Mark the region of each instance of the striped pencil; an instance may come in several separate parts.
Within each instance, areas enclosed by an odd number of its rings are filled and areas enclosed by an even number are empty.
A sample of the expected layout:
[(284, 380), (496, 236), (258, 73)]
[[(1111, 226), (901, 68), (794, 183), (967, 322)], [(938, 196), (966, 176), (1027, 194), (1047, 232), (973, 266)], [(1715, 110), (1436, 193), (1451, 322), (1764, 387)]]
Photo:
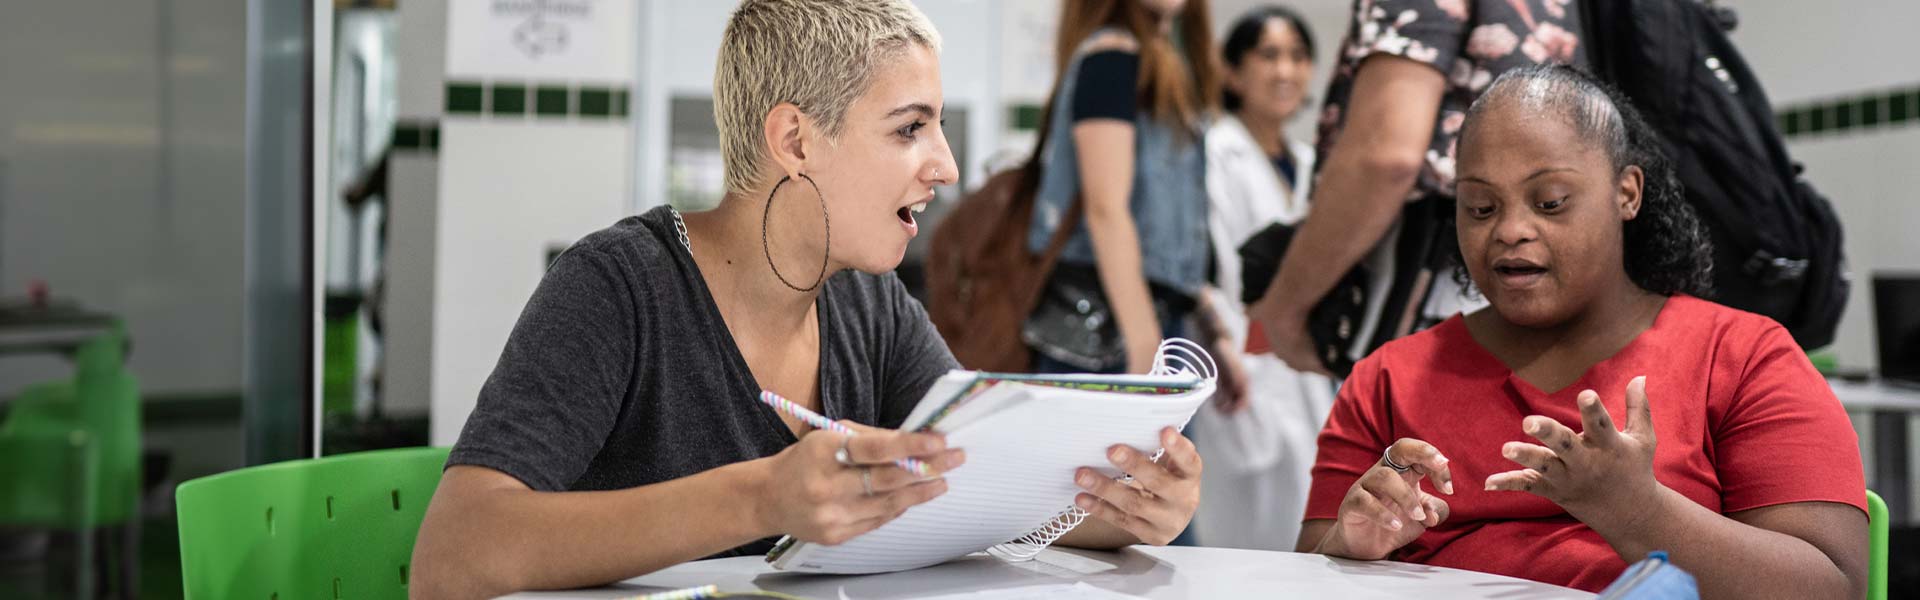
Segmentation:
[[(780, 412), (801, 420), (816, 429), (821, 429), (849, 436), (857, 435), (855, 431), (793, 402), (773, 392), (762, 390), (759, 400)], [(894, 461), (895, 465), (916, 475), (925, 476), (931, 471), (923, 462), (912, 458), (905, 458)]]

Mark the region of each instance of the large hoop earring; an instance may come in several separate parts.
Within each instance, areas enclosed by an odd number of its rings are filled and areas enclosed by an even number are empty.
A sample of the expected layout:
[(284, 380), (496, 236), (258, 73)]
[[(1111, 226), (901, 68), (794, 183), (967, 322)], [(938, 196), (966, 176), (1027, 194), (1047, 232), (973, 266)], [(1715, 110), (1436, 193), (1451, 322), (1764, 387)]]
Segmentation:
[(769, 235), (770, 212), (771, 204), (778, 189), (793, 178), (788, 175), (782, 178), (769, 193), (763, 212), (763, 253), (766, 257), (770, 268), (781, 283), (796, 291), (804, 293), (815, 291), (823, 283), (830, 256), (831, 240), (830, 220), (824, 198), (817, 185), (810, 177), (803, 173), (798, 175), (813, 187), (820, 202), (826, 231), (825, 249), (819, 274), (813, 284), (804, 288), (797, 286), (786, 279), (779, 271), (771, 257)]

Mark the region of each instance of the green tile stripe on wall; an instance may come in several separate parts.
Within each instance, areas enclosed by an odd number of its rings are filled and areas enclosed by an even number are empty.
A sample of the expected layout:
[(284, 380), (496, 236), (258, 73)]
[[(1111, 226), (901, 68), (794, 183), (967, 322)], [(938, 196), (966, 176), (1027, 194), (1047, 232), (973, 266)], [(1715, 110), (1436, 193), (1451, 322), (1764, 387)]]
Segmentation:
[(489, 114), (496, 116), (509, 115), (513, 116), (524, 115), (527, 111), (527, 87), (519, 84), (495, 84), (489, 87), (491, 104)]
[(543, 86), (536, 89), (535, 94), (535, 113), (540, 116), (566, 116), (571, 108), (569, 97), (569, 89), (564, 87), (548, 86)]
[(467, 116), (486, 115), (495, 118), (518, 119), (563, 119), (572, 117), (587, 119), (625, 119), (628, 115), (629, 89), (622, 87), (546, 82), (508, 81), (486, 82), (450, 81), (445, 84), (445, 110), (448, 115)]
[(1776, 113), (1777, 124), (1782, 134), (1790, 138), (1808, 135), (1821, 135), (1845, 132), (1857, 133), (1920, 124), (1920, 84), (1909, 88), (1890, 90), (1876, 90), (1854, 95), (1792, 105), (1779, 108)]
[(606, 117), (611, 113), (612, 95), (610, 90), (603, 88), (580, 88), (579, 93), (579, 101), (577, 109), (579, 114), (584, 117)]
[(485, 93), (482, 84), (461, 82), (447, 82), (445, 89), (445, 109), (448, 114), (478, 114), (483, 112)]
[(395, 151), (437, 152), (439, 145), (439, 122), (431, 120), (406, 119), (396, 122), (391, 144)]

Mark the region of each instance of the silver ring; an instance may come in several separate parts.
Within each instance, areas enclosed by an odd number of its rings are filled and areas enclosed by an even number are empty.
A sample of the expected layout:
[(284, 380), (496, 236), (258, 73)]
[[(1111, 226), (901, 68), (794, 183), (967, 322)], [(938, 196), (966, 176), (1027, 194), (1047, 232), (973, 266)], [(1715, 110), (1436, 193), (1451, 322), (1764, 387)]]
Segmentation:
[(835, 461), (844, 466), (855, 466), (857, 463), (851, 459), (849, 448), (848, 446), (852, 436), (844, 436), (841, 444), (834, 454)]
[(864, 495), (869, 497), (873, 495), (873, 490), (871, 484), (871, 467), (861, 467), (861, 479), (863, 487), (863, 491)]
[(1392, 460), (1390, 455), (1391, 445), (1382, 453), (1382, 464), (1393, 470), (1397, 473), (1405, 473), (1411, 470), (1412, 466), (1403, 466), (1396, 463)]

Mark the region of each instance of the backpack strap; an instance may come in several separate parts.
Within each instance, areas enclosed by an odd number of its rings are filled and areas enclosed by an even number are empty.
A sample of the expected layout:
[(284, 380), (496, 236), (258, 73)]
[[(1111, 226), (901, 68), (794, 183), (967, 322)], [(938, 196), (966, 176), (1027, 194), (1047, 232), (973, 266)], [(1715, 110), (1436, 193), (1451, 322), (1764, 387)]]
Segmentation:
[[(1042, 158), (1049, 141), (1052, 125), (1052, 118), (1058, 104), (1060, 86), (1056, 82), (1055, 93), (1050, 96), (1039, 121), (1039, 132), (1033, 149), (1023, 167), (1021, 186), (1017, 192), (1031, 197), (1036, 194), (1041, 181)], [(1071, 235), (1074, 225), (1082, 218), (1084, 194), (1076, 194), (1069, 204), (1068, 209), (1051, 236), (1048, 244), (1039, 256), (1049, 270), (1062, 252)], [(1068, 76), (1063, 72), (1059, 77)]]

